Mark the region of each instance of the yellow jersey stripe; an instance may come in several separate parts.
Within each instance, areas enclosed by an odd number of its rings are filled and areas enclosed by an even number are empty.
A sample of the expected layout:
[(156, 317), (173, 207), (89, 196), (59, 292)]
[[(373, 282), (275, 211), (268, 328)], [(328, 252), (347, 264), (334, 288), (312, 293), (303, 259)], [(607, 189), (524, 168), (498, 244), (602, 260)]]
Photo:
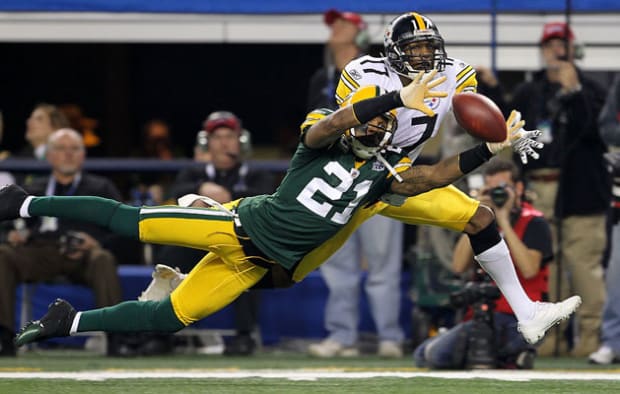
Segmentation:
[(352, 92), (356, 90), (356, 88), (350, 85), (344, 78), (342, 76), (337, 87), (335, 95), (337, 103), (340, 107), (344, 101)]
[(347, 81), (356, 89), (360, 87), (359, 83), (352, 78), (345, 69), (345, 70), (342, 71), (342, 77), (344, 77), (346, 81)]
[(455, 88), (456, 93), (460, 93), (463, 91), (471, 91), (475, 92), (477, 89), (477, 82), (476, 75), (475, 71), (472, 70), (472, 72), (467, 74), (462, 78), (461, 82), (458, 82)]
[(471, 67), (473, 66), (469, 65), (466, 67), (458, 73), (457, 72), (456, 79), (457, 81), (461, 79), (460, 78), (466, 73), (468, 72), (473, 68)]

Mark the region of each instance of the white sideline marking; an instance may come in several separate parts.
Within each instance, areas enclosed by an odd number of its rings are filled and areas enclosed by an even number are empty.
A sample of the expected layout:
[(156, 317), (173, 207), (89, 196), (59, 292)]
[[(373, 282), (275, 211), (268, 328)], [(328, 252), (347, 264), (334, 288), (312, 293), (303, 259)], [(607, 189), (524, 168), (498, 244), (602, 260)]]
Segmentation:
[(553, 380), (620, 380), (620, 376), (617, 371), (584, 371), (560, 372), (499, 370), (479, 371), (414, 372), (383, 371), (379, 372), (354, 372), (327, 370), (241, 370), (237, 371), (223, 370), (186, 370), (182, 371), (174, 370), (117, 370), (111, 371), (50, 372), (0, 372), (0, 379), (67, 379), (76, 380), (99, 381), (114, 379), (167, 379), (172, 378), (195, 379), (228, 379), (251, 378), (273, 378), (295, 380), (310, 380), (338, 378), (349, 379), (361, 379), (386, 377), (411, 378), (473, 379), (478, 378), (512, 381)]

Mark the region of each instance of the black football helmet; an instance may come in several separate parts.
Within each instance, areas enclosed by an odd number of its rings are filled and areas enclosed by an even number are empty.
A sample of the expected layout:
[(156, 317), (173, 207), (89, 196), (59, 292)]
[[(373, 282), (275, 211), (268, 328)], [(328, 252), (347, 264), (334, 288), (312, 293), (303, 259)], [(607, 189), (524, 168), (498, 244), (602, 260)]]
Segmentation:
[[(412, 73), (423, 72), (435, 69), (441, 71), (445, 70), (447, 55), (444, 46), (444, 41), (436, 25), (427, 17), (414, 12), (403, 14), (396, 18), (387, 26), (384, 37), (384, 46), (388, 61), (394, 70), (398, 73), (410, 78)], [(408, 45), (415, 42), (429, 42), (433, 49), (433, 53), (429, 55), (415, 55), (407, 53), (406, 48)]]

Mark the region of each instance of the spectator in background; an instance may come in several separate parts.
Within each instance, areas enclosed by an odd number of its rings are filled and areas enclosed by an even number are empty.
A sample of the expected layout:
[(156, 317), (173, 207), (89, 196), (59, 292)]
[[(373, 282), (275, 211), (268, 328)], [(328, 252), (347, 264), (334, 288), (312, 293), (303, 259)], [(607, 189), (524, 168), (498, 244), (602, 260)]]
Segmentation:
[(335, 99), (335, 92), (342, 69), (348, 62), (364, 53), (368, 48), (370, 41), (366, 24), (359, 14), (351, 12), (341, 12), (333, 9), (324, 13), (324, 22), (330, 29), (330, 35), (324, 51), (324, 65), (314, 73), (310, 80), (306, 109), (310, 110), (323, 107), (333, 109), (338, 109)]
[(173, 145), (172, 142), (170, 128), (167, 122), (160, 119), (152, 119), (145, 124), (143, 130), (143, 135), (142, 156), (148, 158), (156, 158), (162, 160), (170, 160), (176, 157), (182, 156)]
[[(576, 315), (578, 339), (572, 351), (573, 356), (586, 357), (599, 347), (602, 308), (605, 300), (602, 259), (606, 243), (605, 223), (611, 186), (603, 156), (606, 146), (599, 133), (597, 120), (605, 99), (605, 91), (599, 84), (585, 75), (575, 64), (575, 59), (581, 56), (572, 31), (565, 23), (553, 22), (544, 26), (540, 42), (540, 49), (545, 68), (535, 74), (533, 80), (517, 86), (511, 106), (521, 112), (526, 123), (540, 129), (544, 134), (538, 139), (545, 144), (539, 160), (531, 161), (522, 168), (529, 185), (538, 198), (533, 203), (554, 225), (557, 247), (556, 257), (559, 264), (552, 264), (549, 283), (551, 300), (559, 300), (569, 290), (563, 284), (559, 295), (557, 291), (556, 268), (562, 272), (562, 283), (568, 273), (571, 291), (582, 296), (584, 303)], [(540, 350), (541, 354), (550, 354), (555, 342), (555, 330), (551, 330)]]
[(505, 117), (508, 117), (509, 113), (503, 90), (495, 73), (489, 68), (480, 65), (475, 67), (477, 80), (478, 80), (477, 92), (486, 96), (496, 103), (503, 113)]
[(598, 350), (589, 356), (589, 362), (599, 364), (610, 364), (620, 359), (620, 232), (620, 105), (620, 74), (617, 74), (610, 89), (604, 106), (600, 114), (599, 121), (600, 132), (604, 142), (613, 147), (615, 152), (608, 156), (612, 165), (613, 177), (613, 183), (612, 194), (613, 198), (612, 207), (612, 236), (610, 244), (611, 252), (606, 272), (606, 281), (607, 299), (603, 310), (601, 344)]
[[(403, 223), (377, 215), (367, 221), (346, 242), (320, 269), (329, 291), (325, 314), (325, 325), (329, 336), (320, 343), (309, 345), (308, 352), (315, 357), (358, 356), (360, 287), (363, 271), (368, 271), (365, 289), (377, 330), (379, 342), (378, 354), (384, 357), (401, 357), (404, 334), (399, 322), (401, 298), (400, 283), (402, 264), (403, 236)], [(369, 40), (365, 23), (359, 14), (329, 10), (324, 15), (324, 23), (332, 29), (326, 48), (325, 65), (315, 73), (310, 82), (307, 110), (322, 107), (333, 109), (337, 108), (334, 95), (340, 72), (348, 62), (357, 57), (367, 48)]]
[[(151, 119), (144, 125), (142, 133), (143, 139), (139, 149), (134, 155), (144, 158), (160, 160), (172, 160), (183, 156), (180, 150), (175, 147), (172, 142), (170, 127), (164, 120), (158, 119)], [(167, 191), (173, 180), (171, 174), (151, 173), (142, 173), (134, 176), (132, 183), (135, 185), (130, 192), (133, 205), (137, 206), (146, 205), (148, 206), (164, 204)]]
[[(253, 169), (245, 160), (250, 149), (249, 133), (243, 129), (240, 119), (229, 111), (217, 111), (210, 114), (204, 122), (204, 129), (197, 134), (195, 153), (196, 165), (186, 168), (179, 173), (171, 188), (171, 196), (176, 199), (186, 194), (197, 194), (209, 197), (220, 203), (226, 202), (249, 196), (272, 193), (275, 189), (275, 177), (269, 172)], [(258, 324), (259, 293), (255, 291), (243, 292), (234, 303), (236, 336), (225, 343), (224, 355), (249, 355), (254, 352), (256, 344), (251, 334), (255, 332)], [(189, 272), (205, 255), (206, 251), (172, 246), (164, 246), (157, 260), (179, 267), (182, 272)], [(210, 161), (204, 162), (205, 152)]]
[(98, 125), (98, 120), (84, 115), (82, 108), (76, 104), (64, 104), (59, 106), (60, 109), (69, 121), (70, 127), (81, 133), (83, 138), (84, 144), (88, 152), (89, 156), (103, 156), (101, 140), (100, 136), (95, 132)]
[[(13, 175), (8, 172), (1, 171), (0, 174), (0, 184), (10, 184), (15, 182)], [(4, 129), (3, 116), (0, 110), (0, 144), (2, 141), (3, 133)], [(4, 160), (10, 156), (10, 152), (5, 150), (0, 150), (0, 161)]]
[(41, 103), (36, 105), (30, 116), (27, 120), (26, 125), (25, 139), (28, 141), (29, 145), (22, 149), (16, 156), (23, 157), (33, 157), (41, 160), (45, 159), (47, 143), (49, 136), (55, 131), (62, 128), (69, 127), (69, 123), (65, 116), (56, 106), (45, 103)]
[[(513, 162), (495, 158), (486, 165), (484, 172), (484, 186), (478, 193), (480, 201), (494, 211), (498, 226), (507, 244), (521, 284), (529, 297), (535, 301), (544, 301), (548, 288), (548, 264), (552, 259), (552, 239), (549, 225), (540, 212), (523, 200), (524, 192), (524, 184), (520, 177), (518, 168)], [(517, 319), (503, 294), (496, 302), (494, 317), (494, 337), (497, 342), (497, 349), (489, 349), (490, 353), (496, 355), (496, 366), (504, 368), (532, 368), (535, 355), (534, 347), (526, 342), (517, 330)], [(426, 341), (415, 350), (414, 356), (417, 366), (441, 369), (446, 368), (464, 368), (466, 364), (467, 344), (458, 341), (467, 341), (472, 329), (472, 321), (459, 324), (447, 332)], [(461, 274), (476, 266), (469, 238), (464, 234), (459, 240), (454, 250), (452, 266), (454, 272)], [(455, 348), (460, 351), (455, 355)]]
[[(1, 345), (0, 356), (15, 356), (15, 348), (13, 344), (15, 317), (15, 287), (22, 282), (38, 282), (53, 279), (61, 274), (73, 282), (84, 284), (94, 291), (96, 305), (100, 307), (113, 305), (123, 300), (114, 255), (105, 248), (106, 241), (112, 237), (111, 233), (95, 225), (48, 217), (32, 220), (29, 226), (8, 232), (7, 244), (0, 245), (0, 331)], [(120, 194), (114, 185), (105, 178), (85, 173), (81, 170), (85, 159), (85, 151), (81, 134), (71, 129), (61, 129), (50, 134), (46, 157), (52, 168), (50, 177), (35, 179), (24, 187), (31, 193), (50, 196), (89, 195), (120, 199)], [(118, 336), (108, 335), (108, 355), (119, 355)], [(43, 119), (38, 119), (44, 109), (39, 108), (34, 111), (32, 123), (47, 124)], [(43, 132), (33, 124), (30, 136), (39, 135)]]

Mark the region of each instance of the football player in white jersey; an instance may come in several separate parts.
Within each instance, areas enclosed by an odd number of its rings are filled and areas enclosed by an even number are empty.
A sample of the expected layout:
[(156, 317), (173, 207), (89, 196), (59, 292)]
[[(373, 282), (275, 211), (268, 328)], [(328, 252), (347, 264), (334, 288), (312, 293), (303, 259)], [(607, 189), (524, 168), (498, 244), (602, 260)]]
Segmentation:
[[(449, 92), (446, 98), (433, 97), (424, 101), (437, 115), (432, 117), (413, 109), (401, 108), (397, 110), (398, 127), (393, 137), (392, 144), (406, 150), (413, 161), (417, 158), (425, 142), (436, 134), (444, 117), (451, 108), (452, 96), (462, 92), (477, 92), (476, 71), (466, 62), (448, 57), (444, 45), (444, 41), (436, 25), (426, 16), (410, 11), (395, 18), (386, 28), (384, 39), (385, 57), (363, 56), (352, 61), (343, 70), (336, 92), (336, 100), (340, 105), (354, 91), (364, 85), (377, 85), (388, 91), (398, 90), (410, 83), (417, 74), (437, 69), (438, 75), (447, 77), (440, 89)], [(539, 327), (542, 315), (548, 313), (529, 300), (519, 281), (507, 247), (498, 231), (492, 210), (466, 195), (452, 185), (409, 198), (393, 194), (383, 196), (382, 201), (358, 211), (345, 227), (336, 235), (306, 256), (298, 266), (292, 280), (299, 280), (337, 250), (354, 230), (369, 217), (377, 213), (413, 225), (428, 224), (463, 232), (468, 235), (477, 261), (494, 280), (512, 307), (519, 321), (519, 328), (529, 342), (533, 343), (540, 339), (533, 332), (544, 333), (548, 327)], [(525, 162), (528, 155), (535, 159), (539, 156), (534, 150), (543, 146), (530, 138), (521, 138), (518, 133), (514, 133), (506, 140)]]

